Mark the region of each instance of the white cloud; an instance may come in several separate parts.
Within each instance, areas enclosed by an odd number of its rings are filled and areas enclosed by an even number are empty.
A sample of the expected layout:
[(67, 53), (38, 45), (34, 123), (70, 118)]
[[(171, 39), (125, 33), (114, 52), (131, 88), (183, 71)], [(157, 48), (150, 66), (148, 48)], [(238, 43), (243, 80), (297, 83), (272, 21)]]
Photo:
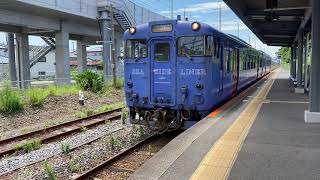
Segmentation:
[[(213, 11), (217, 11), (218, 9), (219, 11), (220, 5), (222, 10), (229, 10), (229, 7), (223, 2), (209, 2), (205, 3), (200, 3), (186, 6), (186, 8), (181, 8), (174, 11), (175, 14), (180, 14), (184, 12), (184, 11), (188, 13), (196, 12), (199, 13), (207, 13)], [(169, 14), (172, 12), (170, 11), (163, 11), (161, 13), (165, 14)]]

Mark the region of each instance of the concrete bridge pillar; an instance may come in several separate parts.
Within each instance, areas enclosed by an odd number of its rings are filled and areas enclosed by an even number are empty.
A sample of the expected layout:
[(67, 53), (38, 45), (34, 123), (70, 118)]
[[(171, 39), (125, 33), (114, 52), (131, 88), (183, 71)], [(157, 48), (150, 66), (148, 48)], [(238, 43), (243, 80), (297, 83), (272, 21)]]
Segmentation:
[(320, 123), (320, 69), (320, 40), (319, 42), (320, 36), (320, 1), (318, 0), (312, 0), (312, 47), (311, 68), (311, 74), (310, 95), (309, 93), (310, 101), (310, 110), (305, 112), (305, 122), (310, 123)]
[(303, 44), (304, 34), (302, 30), (299, 32), (298, 45), (298, 52), (297, 75), (297, 88), (295, 88), (295, 93), (304, 93), (304, 90), (302, 82), (303, 76)]
[(78, 68), (78, 72), (81, 73), (82, 73), (87, 70), (87, 53), (86, 46), (87, 48), (86, 44), (85, 44), (81, 41), (77, 41), (77, 52)]
[(15, 53), (14, 36), (14, 34), (12, 33), (7, 33), (8, 49), (9, 64), (9, 68), (10, 80), (11, 81), (13, 86), (15, 86), (18, 84), (16, 83), (17, 79), (16, 64)]
[(31, 82), (30, 69), (29, 47), (29, 45), (28, 34), (16, 34), (18, 49), (18, 59), (19, 75), (20, 87), (23, 88), (27, 88), (29, 87)]
[(56, 65), (55, 70), (56, 68), (56, 84), (59, 85), (65, 85), (70, 84), (70, 73), (69, 54), (69, 32), (65, 31), (62, 23), (62, 30), (58, 32), (55, 33), (56, 45), (56, 50), (55, 55)]
[(106, 10), (101, 12), (101, 16), (100, 18), (102, 26), (101, 25), (102, 30), (101, 30), (103, 37), (102, 42), (103, 40), (103, 56), (104, 72), (105, 78), (106, 80), (110, 79), (111, 71), (111, 66), (110, 68), (111, 60), (111, 22), (110, 24), (111, 20), (109, 13), (110, 14), (108, 10)]

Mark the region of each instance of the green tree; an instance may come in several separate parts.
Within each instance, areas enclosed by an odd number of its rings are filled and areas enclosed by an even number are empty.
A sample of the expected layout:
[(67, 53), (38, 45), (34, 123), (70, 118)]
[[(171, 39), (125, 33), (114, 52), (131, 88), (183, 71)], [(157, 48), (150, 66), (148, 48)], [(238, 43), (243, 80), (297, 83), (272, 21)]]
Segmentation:
[(285, 47), (281, 47), (283, 48), (280, 48), (278, 52), (276, 54), (281, 57), (282, 61), (282, 64), (288, 64), (290, 63), (291, 55), (291, 48)]

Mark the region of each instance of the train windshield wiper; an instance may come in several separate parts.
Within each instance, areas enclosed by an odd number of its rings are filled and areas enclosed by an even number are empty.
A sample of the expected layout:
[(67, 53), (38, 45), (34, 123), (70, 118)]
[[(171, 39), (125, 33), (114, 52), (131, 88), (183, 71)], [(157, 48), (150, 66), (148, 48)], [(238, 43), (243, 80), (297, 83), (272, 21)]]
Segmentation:
[(141, 59), (141, 58), (142, 57), (137, 57), (134, 59), (136, 63), (137, 62)]

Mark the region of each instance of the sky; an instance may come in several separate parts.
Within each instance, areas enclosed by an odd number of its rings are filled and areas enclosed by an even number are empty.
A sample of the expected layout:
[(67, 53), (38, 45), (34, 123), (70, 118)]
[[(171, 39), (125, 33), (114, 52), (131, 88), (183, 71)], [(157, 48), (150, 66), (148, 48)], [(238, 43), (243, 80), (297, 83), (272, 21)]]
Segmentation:
[[(221, 14), (222, 26), (222, 30), (224, 33), (231, 34), (238, 36), (238, 23), (239, 25), (239, 37), (257, 49), (261, 50), (273, 56), (274, 56), (280, 47), (276, 47), (268, 46), (262, 43), (246, 26), (232, 11), (223, 1), (219, 0), (130, 0), (137, 4), (153, 11), (169, 17), (171, 16), (172, 3), (173, 1), (174, 17), (175, 19), (178, 14), (183, 16), (185, 11), (186, 16), (192, 21), (197, 21), (209, 24), (218, 29), (220, 29), (219, 24), (219, 10), (221, 5), (222, 12)], [(29, 36), (29, 40), (31, 45), (45, 45), (45, 43), (38, 37)], [(6, 38), (5, 33), (0, 33), (0, 43), (6, 43)], [(75, 50), (76, 46), (75, 41), (70, 41), (70, 51)]]
[[(274, 56), (280, 47), (276, 47), (268, 46), (262, 43), (251, 31), (232, 11), (222, 0), (173, 0), (174, 18), (178, 15), (184, 15), (184, 12), (186, 12), (186, 16), (191, 20), (197, 21), (209, 24), (218, 29), (220, 29), (219, 24), (219, 10), (221, 5), (222, 12), (221, 14), (222, 26), (221, 28), (224, 33), (231, 34), (238, 36), (238, 22), (239, 24), (239, 37), (248, 43), (250, 42), (251, 45), (257, 49), (261, 50), (273, 56)], [(169, 17), (171, 18), (172, 0), (131, 0), (137, 4)]]

